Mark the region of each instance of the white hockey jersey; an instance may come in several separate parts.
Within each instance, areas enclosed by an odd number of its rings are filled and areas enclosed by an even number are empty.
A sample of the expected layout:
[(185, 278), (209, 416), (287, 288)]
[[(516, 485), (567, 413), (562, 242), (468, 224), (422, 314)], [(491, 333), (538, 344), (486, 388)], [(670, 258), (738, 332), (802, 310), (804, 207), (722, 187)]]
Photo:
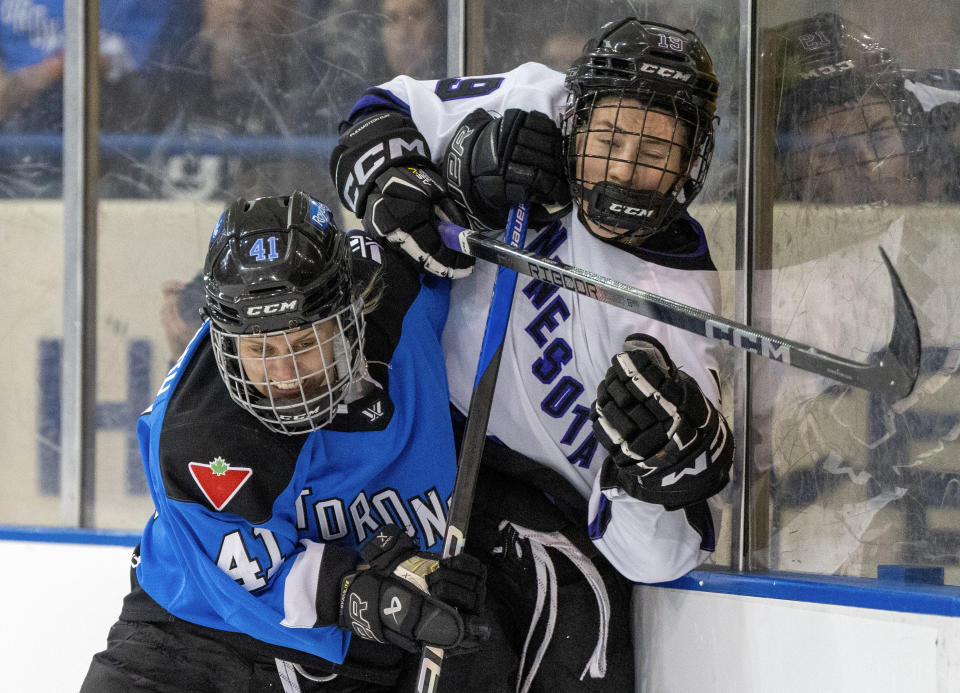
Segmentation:
[[(598, 386), (627, 335), (640, 332), (653, 336), (663, 344), (678, 367), (690, 374), (715, 404), (719, 397), (714, 346), (709, 340), (521, 275), (517, 282), (488, 431), (505, 445), (561, 474), (589, 503), (589, 531), (594, 544), (626, 578), (641, 582), (658, 582), (674, 579), (700, 564), (709, 554), (719, 522), (720, 500), (711, 499), (710, 527), (694, 527), (685, 514), (624, 496), (609, 502), (599, 491), (598, 476), (606, 453), (594, 437), (588, 414)], [(352, 121), (367, 111), (387, 107), (409, 113), (427, 142), (435, 162), (440, 160), (459, 123), (477, 107), (501, 114), (509, 108), (540, 111), (558, 120), (566, 97), (562, 74), (538, 64), (528, 63), (501, 75), (419, 82), (403, 75), (367, 93), (353, 109)], [(528, 233), (526, 248), (715, 314), (719, 309), (719, 284), (698, 224), (689, 220), (701, 239), (698, 249), (684, 254), (633, 254), (594, 238), (579, 221), (574, 210), (558, 223)], [(479, 260), (471, 277), (453, 282), (450, 311), (443, 338), (452, 402), (462, 413), (468, 410), (496, 267)]]

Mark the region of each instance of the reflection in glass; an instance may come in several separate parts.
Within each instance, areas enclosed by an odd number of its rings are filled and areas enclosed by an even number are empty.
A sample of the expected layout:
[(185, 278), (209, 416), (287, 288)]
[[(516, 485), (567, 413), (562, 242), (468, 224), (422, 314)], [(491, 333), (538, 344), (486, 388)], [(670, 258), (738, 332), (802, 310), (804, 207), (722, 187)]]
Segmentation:
[(920, 149), (920, 104), (906, 88), (903, 72), (886, 50), (862, 30), (832, 13), (823, 13), (812, 18), (784, 24), (771, 31), (774, 56), (780, 59), (778, 82), (777, 164), (781, 186), (781, 197), (824, 203), (862, 204), (871, 202), (904, 203), (917, 201), (916, 172), (910, 169), (911, 159)]
[[(796, 20), (796, 8), (766, 8), (763, 73), (772, 85), (766, 126), (774, 129), (773, 155), (777, 192), (769, 208), (770, 237), (760, 261), (753, 293), (758, 322), (778, 333), (866, 362), (889, 337), (893, 309), (877, 246), (889, 252), (917, 312), (924, 347), (922, 375), (912, 396), (896, 402), (770, 363), (755, 363), (752, 431), (755, 523), (752, 567), (875, 577), (880, 564), (925, 564), (945, 567), (947, 583), (960, 584), (957, 557), (960, 542), (953, 490), (960, 478), (956, 441), (960, 432), (955, 375), (960, 365), (960, 333), (957, 310), (960, 287), (952, 270), (960, 252), (951, 236), (958, 218), (953, 174), (957, 169), (956, 111), (960, 102), (960, 83), (954, 70), (906, 68), (886, 44), (885, 37), (845, 16), (846, 3), (812, 3), (820, 11)], [(955, 22), (959, 17), (937, 16), (931, 22)]]

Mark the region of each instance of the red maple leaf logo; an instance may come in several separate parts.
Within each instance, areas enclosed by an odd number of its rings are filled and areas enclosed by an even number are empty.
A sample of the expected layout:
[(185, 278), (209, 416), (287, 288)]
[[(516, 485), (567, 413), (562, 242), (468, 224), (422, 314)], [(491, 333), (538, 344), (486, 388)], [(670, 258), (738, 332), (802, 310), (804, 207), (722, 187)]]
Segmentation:
[(231, 468), (222, 457), (217, 457), (210, 463), (190, 462), (188, 466), (191, 474), (209, 502), (218, 511), (222, 510), (252, 475), (252, 469), (241, 467)]

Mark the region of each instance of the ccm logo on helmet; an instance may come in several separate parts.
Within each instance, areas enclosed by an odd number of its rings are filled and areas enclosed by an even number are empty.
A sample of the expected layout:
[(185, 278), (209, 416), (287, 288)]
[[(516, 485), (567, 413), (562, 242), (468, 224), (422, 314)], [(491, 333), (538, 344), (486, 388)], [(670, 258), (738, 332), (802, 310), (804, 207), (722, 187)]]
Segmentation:
[(246, 313), (247, 317), (254, 317), (262, 315), (270, 315), (288, 312), (296, 310), (299, 303), (299, 298), (293, 300), (255, 306), (251, 306), (247, 308)]
[(855, 66), (853, 60), (848, 59), (833, 64), (817, 67), (800, 74), (801, 79), (809, 79), (838, 73), (853, 69)]
[(639, 69), (642, 73), (654, 74), (666, 78), (684, 82), (689, 81), (692, 76), (692, 73), (682, 72), (666, 67), (648, 63), (643, 63)]
[(651, 209), (644, 209), (625, 205), (618, 203), (613, 203), (609, 205), (610, 212), (619, 213), (629, 216), (640, 217), (649, 217), (653, 213)]
[(382, 170), (386, 162), (402, 159), (405, 152), (418, 152), (423, 158), (427, 157), (424, 141), (418, 138), (408, 141), (399, 137), (394, 137), (387, 140), (386, 146), (382, 141), (373, 145), (357, 159), (352, 172), (348, 176), (344, 185), (343, 194), (344, 199), (350, 203), (351, 211), (355, 211), (359, 194), (359, 187), (365, 185), (371, 175)]

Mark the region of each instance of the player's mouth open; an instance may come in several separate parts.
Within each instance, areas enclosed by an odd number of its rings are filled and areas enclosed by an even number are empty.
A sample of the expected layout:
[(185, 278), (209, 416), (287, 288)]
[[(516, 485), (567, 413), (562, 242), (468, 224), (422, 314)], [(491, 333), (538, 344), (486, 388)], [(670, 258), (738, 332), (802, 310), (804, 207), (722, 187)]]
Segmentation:
[(299, 380), (289, 380), (280, 382), (274, 381), (270, 382), (269, 386), (270, 390), (274, 397), (283, 399), (287, 399), (301, 396), (301, 389)]
[(314, 376), (311, 376), (302, 380), (272, 381), (269, 384), (270, 391), (275, 398), (288, 399), (294, 398), (299, 399), (305, 398), (309, 399), (317, 395), (325, 384), (326, 379), (322, 377), (318, 378)]

